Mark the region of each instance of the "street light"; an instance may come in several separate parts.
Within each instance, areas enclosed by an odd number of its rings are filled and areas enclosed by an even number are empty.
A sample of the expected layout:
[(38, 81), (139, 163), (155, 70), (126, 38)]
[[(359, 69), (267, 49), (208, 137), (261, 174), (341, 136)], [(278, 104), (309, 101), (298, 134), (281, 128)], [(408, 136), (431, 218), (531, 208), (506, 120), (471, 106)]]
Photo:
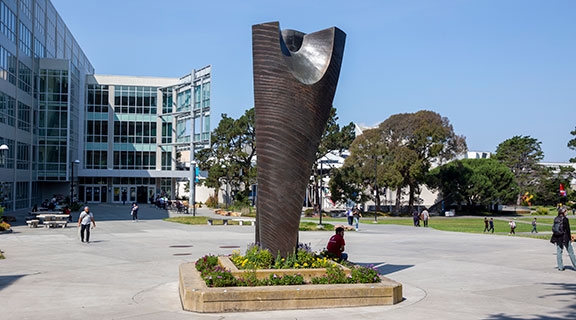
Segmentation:
[[(2, 168), (5, 168), (5, 154), (9, 148), (6, 144), (2, 144), (0, 147), (0, 164)], [(0, 193), (1, 198), (0, 200), (2, 204), (2, 207), (5, 207), (4, 185), (3, 183), (0, 183), (0, 191), (2, 191), (2, 193)]]
[(71, 162), (71, 174), (70, 193), (70, 206), (72, 206), (74, 197), (74, 166), (79, 164), (80, 162), (81, 161), (77, 159)]
[(323, 197), (323, 162), (321, 158), (320, 161), (320, 190), (319, 209), (319, 226), (322, 226), (322, 217)]
[(225, 204), (225, 209), (229, 209), (228, 208), (229, 203), (228, 203), (230, 195), (229, 194), (228, 188), (229, 184), (229, 174), (227, 168), (228, 167), (224, 164), (222, 164), (221, 168), (226, 171), (226, 183), (225, 187), (226, 197), (224, 198)]
[(5, 150), (9, 150), (9, 148), (6, 144), (2, 144), (0, 147), (0, 163), (2, 166), (3, 168), (5, 165)]

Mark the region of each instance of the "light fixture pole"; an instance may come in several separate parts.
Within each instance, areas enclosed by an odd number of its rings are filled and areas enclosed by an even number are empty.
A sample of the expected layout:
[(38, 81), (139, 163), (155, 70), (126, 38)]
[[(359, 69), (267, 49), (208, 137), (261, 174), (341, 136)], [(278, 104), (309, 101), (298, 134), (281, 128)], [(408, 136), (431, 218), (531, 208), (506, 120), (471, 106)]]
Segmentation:
[(74, 197), (74, 166), (79, 164), (81, 162), (77, 159), (71, 162), (71, 173), (70, 192), (70, 206), (72, 206)]
[(4, 169), (5, 165), (5, 152), (8, 152), (6, 151), (10, 149), (9, 148), (6, 144), (2, 144), (1, 146), (0, 144), (0, 164)]
[(379, 199), (377, 180), (377, 157), (375, 154), (374, 159), (374, 203), (375, 207), (374, 208), (375, 212), (374, 213), (374, 223), (377, 223), (377, 215), (380, 208), (379, 203)]
[[(5, 160), (6, 156), (5, 154), (9, 149), (9, 148), (6, 144), (2, 144), (1, 146), (0, 144), (0, 166), (3, 168), (5, 168)], [(1, 183), (0, 184), (0, 194), (1, 198), (0, 201), (2, 205), (2, 207), (5, 207), (5, 203), (4, 186), (3, 182)]]
[(319, 211), (319, 225), (322, 226), (322, 218), (323, 198), (323, 162), (321, 158), (320, 161), (320, 188)]

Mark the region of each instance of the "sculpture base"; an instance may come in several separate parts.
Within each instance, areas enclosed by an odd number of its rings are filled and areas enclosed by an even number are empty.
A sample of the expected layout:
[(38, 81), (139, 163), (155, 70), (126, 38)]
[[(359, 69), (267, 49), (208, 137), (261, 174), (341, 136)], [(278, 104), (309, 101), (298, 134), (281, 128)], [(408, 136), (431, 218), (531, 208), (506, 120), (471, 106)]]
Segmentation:
[(182, 305), (184, 310), (205, 313), (235, 312), (277, 310), (345, 307), (391, 305), (402, 302), (402, 284), (382, 277), (382, 282), (370, 284), (346, 284), (275, 286), (251, 287), (227, 287), (211, 288), (207, 287), (199, 272), (195, 269), (195, 264), (193, 262), (181, 264), (179, 270), (179, 288)]

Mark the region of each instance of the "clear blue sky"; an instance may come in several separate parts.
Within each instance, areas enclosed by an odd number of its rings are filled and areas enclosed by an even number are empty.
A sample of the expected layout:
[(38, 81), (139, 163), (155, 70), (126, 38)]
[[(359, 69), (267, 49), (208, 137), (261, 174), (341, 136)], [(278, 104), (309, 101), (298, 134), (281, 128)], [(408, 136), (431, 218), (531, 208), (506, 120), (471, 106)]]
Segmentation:
[(236, 119), (253, 106), (251, 25), (278, 20), (282, 29), (294, 29), (307, 33), (335, 26), (348, 33), (341, 75), (334, 103), (342, 125), (351, 122), (369, 126), (376, 125), (394, 114), (430, 109), (449, 119), (456, 133), (466, 137), (469, 150), (494, 152), (499, 143), (516, 135), (528, 135), (541, 141), (546, 161), (565, 162), (576, 153), (566, 147), (576, 126), (576, 1), (568, 0), (355, 0), (315, 1), (311, 0), (205, 1), (177, 0), (101, 0), (95, 1), (51, 0), (99, 74), (179, 77), (208, 64), (212, 65), (212, 128), (216, 127), (222, 112)]

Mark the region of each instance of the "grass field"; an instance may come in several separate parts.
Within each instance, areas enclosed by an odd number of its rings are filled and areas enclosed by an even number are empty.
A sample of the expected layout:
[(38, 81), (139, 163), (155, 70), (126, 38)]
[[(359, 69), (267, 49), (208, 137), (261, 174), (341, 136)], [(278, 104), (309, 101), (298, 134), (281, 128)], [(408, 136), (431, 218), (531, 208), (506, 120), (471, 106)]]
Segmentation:
[[(508, 224), (509, 220), (514, 220), (517, 226), (516, 231), (516, 235), (525, 237), (545, 239), (549, 239), (554, 216), (550, 215), (543, 216), (517, 216), (513, 217), (497, 216), (493, 217), (495, 230), (494, 235), (507, 235), (510, 229)], [(480, 233), (484, 233), (484, 217), (448, 217), (432, 216), (429, 221), (429, 227), (438, 230), (453, 232)], [(334, 225), (343, 224), (347, 224), (347, 218), (336, 218), (322, 217), (324, 228), (318, 228), (318, 218), (305, 217), (300, 224), (300, 231), (317, 231), (321, 230), (330, 231), (334, 230)], [(207, 217), (201, 216), (192, 217), (190, 216), (167, 218), (164, 220), (172, 222), (195, 225), (207, 225)], [(413, 220), (409, 217), (388, 217), (382, 216), (377, 219), (377, 224), (385, 224), (409, 226), (413, 226)], [(549, 232), (546, 234), (540, 234), (530, 233), (532, 229), (531, 221), (537, 217), (538, 229), (539, 232)], [(374, 224), (374, 217), (366, 217), (361, 219), (360, 224)], [(238, 225), (238, 222), (230, 220), (227, 224), (234, 225)], [(215, 225), (222, 224), (222, 220), (214, 220)]]

